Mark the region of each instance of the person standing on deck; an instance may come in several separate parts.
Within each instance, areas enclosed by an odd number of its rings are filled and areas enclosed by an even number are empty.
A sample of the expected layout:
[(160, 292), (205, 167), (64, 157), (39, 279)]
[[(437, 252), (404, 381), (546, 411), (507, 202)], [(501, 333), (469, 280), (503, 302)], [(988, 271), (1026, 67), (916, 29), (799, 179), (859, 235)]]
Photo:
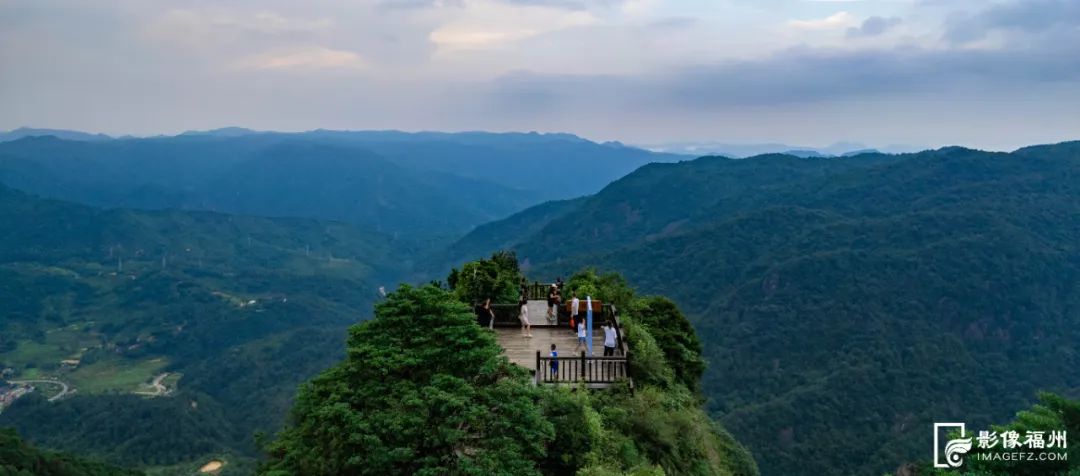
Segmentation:
[(551, 359), (550, 364), (551, 372), (553, 377), (556, 377), (558, 372), (558, 353), (556, 348), (556, 344), (551, 344), (551, 350), (550, 355)]
[(529, 321), (528, 314), (527, 299), (522, 299), (520, 303), (519, 319), (521, 323), (522, 329), (522, 333), (523, 337), (530, 338), (532, 337), (531, 330), (531, 325)]
[(575, 348), (574, 352), (579, 352), (583, 347), (587, 348), (587, 339), (586, 324), (584, 320), (579, 320), (576, 322), (577, 328), (577, 345)]
[(558, 291), (556, 285), (552, 284), (549, 289), (547, 301), (548, 306), (546, 319), (550, 322), (554, 322), (555, 311), (558, 301)]
[(580, 305), (580, 301), (577, 296), (575, 291), (573, 291), (570, 306), (571, 306), (570, 311), (571, 318), (570, 319), (572, 327), (577, 325), (575, 324), (580, 321), (578, 317), (578, 310)]
[(474, 307), (474, 313), (476, 317), (477, 324), (483, 328), (487, 315), (486, 309), (484, 307), (484, 303), (477, 303)]
[(604, 357), (613, 356), (616, 348), (617, 334), (612, 322), (608, 319), (603, 326), (604, 336)]
[(491, 298), (487, 298), (483, 303), (477, 306), (474, 311), (477, 315), (478, 325), (484, 327), (486, 321), (486, 325), (489, 329), (493, 329), (494, 318), (495, 318), (491, 304)]

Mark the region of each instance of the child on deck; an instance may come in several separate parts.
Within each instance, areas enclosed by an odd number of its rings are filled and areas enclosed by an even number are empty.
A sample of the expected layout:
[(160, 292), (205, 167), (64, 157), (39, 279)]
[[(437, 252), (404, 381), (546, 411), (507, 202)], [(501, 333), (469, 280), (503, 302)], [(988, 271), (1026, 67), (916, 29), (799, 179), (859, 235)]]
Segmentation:
[(551, 373), (553, 377), (557, 376), (558, 370), (558, 353), (556, 349), (556, 344), (551, 344), (551, 350), (550, 355), (551, 359), (550, 362)]
[(576, 325), (577, 327), (577, 345), (574, 352), (580, 351), (583, 347), (587, 349), (587, 334), (586, 325), (585, 321), (582, 319), (577, 321)]

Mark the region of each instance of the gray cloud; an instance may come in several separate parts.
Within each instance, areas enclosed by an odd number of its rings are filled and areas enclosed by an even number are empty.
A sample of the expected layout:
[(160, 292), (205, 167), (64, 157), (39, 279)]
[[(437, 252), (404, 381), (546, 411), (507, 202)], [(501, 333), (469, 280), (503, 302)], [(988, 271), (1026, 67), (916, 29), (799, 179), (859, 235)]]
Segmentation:
[(1072, 0), (1024, 0), (1000, 4), (996, 4), (975, 13), (954, 13), (947, 22), (944, 38), (955, 44), (963, 44), (983, 39), (992, 32), (1002, 30), (1029, 33), (1040, 33), (1061, 26), (1074, 28), (1080, 25), (1080, 1)]
[(1080, 43), (1073, 41), (1070, 47), (1054, 51), (1020, 49), (991, 51), (932, 50), (911, 47), (863, 51), (799, 48), (786, 51), (764, 60), (732, 62), (677, 69), (665, 74), (630, 76), (571, 76), (518, 73), (499, 79), (495, 92), (511, 101), (547, 108), (556, 107), (556, 101), (593, 103), (596, 107), (618, 107), (620, 102), (634, 102), (654, 108), (705, 110), (728, 107), (780, 107), (793, 104), (889, 97), (943, 97), (962, 92), (983, 91), (1004, 96), (1018, 89), (1033, 88), (1059, 83), (1080, 84)]
[(864, 20), (860, 27), (853, 27), (848, 29), (846, 34), (848, 38), (869, 37), (877, 36), (884, 33), (888, 30), (900, 24), (903, 21), (898, 17), (888, 17), (872, 16)]
[[(998, 4), (946, 21), (950, 41), (910, 46), (902, 35), (888, 34), (901, 13), (914, 32), (926, 24), (942, 25), (942, 15), (928, 20), (883, 8), (848, 35), (876, 37), (875, 41), (848, 41), (835, 49), (807, 46), (768, 52), (767, 48), (816, 41), (812, 34), (786, 42), (752, 25), (719, 28), (715, 18), (689, 16), (692, 12), (673, 9), (635, 16), (623, 23), (611, 22), (599, 8), (619, 2), (586, 3), (573, 0), (506, 0), (485, 17), (471, 18), (477, 5), (459, 0), (404, 0), (348, 4), (334, 0), (311, 0), (302, 6), (283, 0), (267, 0), (256, 8), (210, 0), (191, 0), (176, 10), (140, 0), (117, 0), (107, 8), (77, 0), (15, 0), (0, 17), (0, 130), (23, 125), (148, 134), (234, 125), (263, 129), (351, 128), (540, 130), (576, 132), (599, 139), (658, 142), (671, 140), (784, 141), (812, 144), (843, 139), (933, 145), (952, 143), (991, 147), (1074, 138), (1080, 121), (1080, 30), (1068, 27), (1076, 7), (1064, 2), (1034, 1), (1054, 10), (1052, 15), (1030, 11), (1018, 3)], [(544, 15), (589, 18), (524, 39), (494, 43), (478, 49), (440, 50), (431, 35), (455, 20), (458, 34), (497, 32), (506, 3), (555, 6)], [(1001, 47), (966, 44), (989, 33), (1005, 37)], [(519, 30), (539, 28), (517, 17)], [(737, 51), (744, 60), (715, 60)], [(792, 17), (778, 11), (775, 23)]]

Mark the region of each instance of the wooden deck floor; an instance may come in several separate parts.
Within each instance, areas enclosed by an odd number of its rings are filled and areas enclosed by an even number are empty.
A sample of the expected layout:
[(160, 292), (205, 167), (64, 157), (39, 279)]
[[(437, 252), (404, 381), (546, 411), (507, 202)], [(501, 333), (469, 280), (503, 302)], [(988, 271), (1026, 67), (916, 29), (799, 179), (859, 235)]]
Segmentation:
[[(571, 356), (579, 356), (581, 350), (575, 351), (577, 343), (576, 335), (567, 327), (533, 327), (532, 332), (533, 338), (522, 338), (520, 328), (496, 328), (497, 339), (510, 361), (527, 369), (534, 370), (536, 366), (536, 352), (539, 350), (543, 356), (549, 356), (551, 344), (556, 344), (560, 357), (567, 358)], [(594, 330), (593, 343), (595, 355), (603, 354), (603, 332), (599, 330)]]

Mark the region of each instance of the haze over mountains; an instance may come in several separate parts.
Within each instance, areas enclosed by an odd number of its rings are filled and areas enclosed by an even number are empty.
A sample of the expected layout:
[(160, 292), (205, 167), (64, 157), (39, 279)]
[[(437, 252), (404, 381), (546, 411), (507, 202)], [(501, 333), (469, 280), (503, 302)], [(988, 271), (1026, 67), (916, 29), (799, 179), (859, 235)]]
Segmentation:
[(406, 233), (410, 239), (447, 238), (544, 200), (576, 197), (593, 192), (647, 162), (677, 160), (680, 156), (653, 153), (616, 144), (598, 144), (567, 134), (414, 133), (313, 131), (306, 133), (260, 133), (235, 128), (166, 137), (93, 141), (65, 141), (50, 136), (25, 138), (0, 144), (0, 182), (44, 196), (99, 206), (154, 209), (176, 208), (271, 216), (306, 217), (350, 222), (390, 235)]
[(879, 147), (874, 147), (858, 142), (837, 142), (827, 146), (819, 147), (778, 143), (730, 143), (710, 141), (704, 142), (673, 142), (641, 145), (644, 149), (660, 152), (679, 154), (697, 157), (708, 155), (723, 156), (733, 158), (743, 158), (772, 153), (784, 153), (802, 157), (825, 156), (844, 156), (872, 152), (895, 153), (905, 153), (914, 152), (925, 149), (908, 145), (893, 144)]
[[(0, 328), (0, 367), (13, 367), (24, 377), (55, 372), (60, 360), (78, 358), (81, 366), (67, 374), (81, 391), (55, 405), (27, 398), (0, 417), (36, 444), (149, 466), (172, 465), (219, 453), (249, 462), (259, 454), (250, 435), (279, 428), (298, 384), (339, 359), (347, 324), (367, 318), (381, 286), (443, 278), (450, 266), (504, 249), (516, 250), (530, 278), (547, 279), (589, 266), (622, 272), (638, 290), (672, 296), (696, 327), (708, 365), (701, 385), (712, 412), (755, 455), (763, 474), (873, 474), (925, 457), (930, 422), (964, 420), (977, 427), (1004, 420), (1034, 402), (1037, 389), (1080, 395), (1075, 344), (1080, 338), (1080, 142), (1065, 143), (996, 154), (955, 147), (898, 156), (876, 153), (830, 158), (770, 154), (740, 160), (660, 154), (558, 134), (347, 132), (265, 133), (228, 129), (157, 138), (82, 140), (29, 136), (0, 144), (0, 299), (9, 304)], [(129, 393), (162, 371), (178, 377), (176, 399), (146, 399)], [(187, 422), (183, 433), (152, 424), (159, 419)]]

